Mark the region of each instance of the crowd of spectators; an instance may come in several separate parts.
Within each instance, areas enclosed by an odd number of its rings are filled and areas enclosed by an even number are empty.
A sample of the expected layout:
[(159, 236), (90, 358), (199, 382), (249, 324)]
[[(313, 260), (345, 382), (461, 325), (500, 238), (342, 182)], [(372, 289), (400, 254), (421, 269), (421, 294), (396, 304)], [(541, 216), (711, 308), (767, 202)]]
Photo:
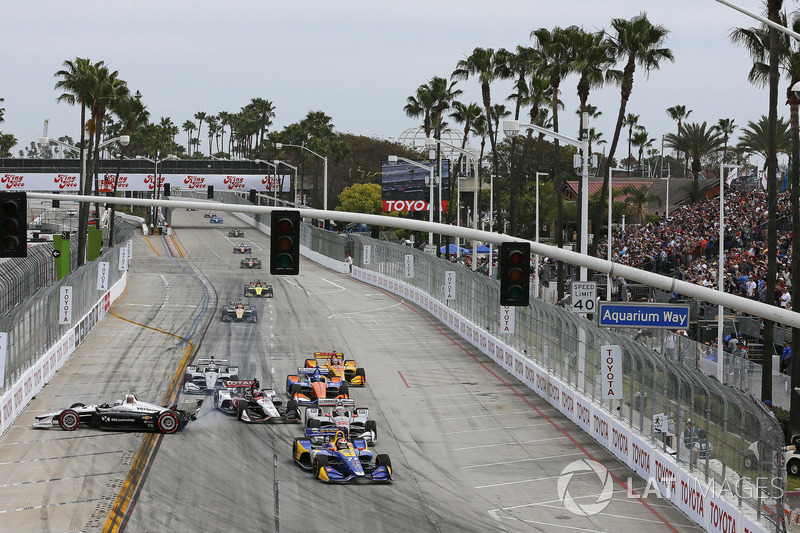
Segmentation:
[[(667, 275), (672, 275), (684, 281), (718, 289), (719, 198), (708, 198), (670, 211), (668, 220), (663, 216), (659, 221), (628, 227), (624, 231), (618, 230), (612, 233), (612, 261)], [(761, 190), (733, 191), (725, 193), (724, 288), (726, 292), (766, 302), (767, 249), (767, 209), (766, 192)], [(790, 263), (792, 249), (789, 192), (778, 194), (777, 209), (778, 233), (776, 301), (771, 303), (788, 309), (792, 309)], [(604, 240), (598, 251), (598, 257), (607, 258), (607, 244)]]

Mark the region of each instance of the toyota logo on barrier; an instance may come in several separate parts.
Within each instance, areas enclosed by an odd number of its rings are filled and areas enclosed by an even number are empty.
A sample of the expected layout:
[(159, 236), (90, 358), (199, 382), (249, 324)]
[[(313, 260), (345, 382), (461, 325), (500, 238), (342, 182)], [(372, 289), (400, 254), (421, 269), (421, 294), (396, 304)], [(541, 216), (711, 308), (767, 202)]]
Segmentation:
[[(559, 499), (567, 510), (578, 516), (592, 516), (600, 513), (608, 506), (613, 495), (613, 480), (607, 469), (595, 461), (586, 459), (582, 459), (573, 462), (566, 466), (558, 479), (557, 488)], [(568, 489), (574, 474), (595, 472), (603, 485), (602, 490), (598, 497), (596, 502), (580, 504), (576, 502)]]

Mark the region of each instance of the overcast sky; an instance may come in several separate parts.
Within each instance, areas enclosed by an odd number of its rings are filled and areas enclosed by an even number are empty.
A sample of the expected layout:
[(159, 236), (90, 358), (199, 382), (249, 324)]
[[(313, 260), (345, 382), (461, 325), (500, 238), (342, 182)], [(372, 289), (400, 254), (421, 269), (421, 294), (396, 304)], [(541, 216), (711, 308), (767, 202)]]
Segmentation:
[[(402, 112), (408, 96), (433, 76), (449, 77), (459, 60), (469, 55), (475, 47), (515, 49), (517, 45), (531, 46), (530, 31), (543, 27), (578, 25), (587, 30), (608, 28), (611, 18), (629, 18), (645, 10), (650, 20), (671, 30), (666, 43), (676, 58), (648, 77), (638, 70), (626, 112), (635, 113), (654, 139), (677, 129), (665, 109), (679, 104), (693, 110), (689, 120), (714, 124), (721, 118), (732, 118), (740, 128), (768, 111), (767, 91), (748, 84), (746, 77), (751, 64), (747, 51), (730, 43), (729, 30), (758, 22), (713, 0), (523, 0), (287, 1), (194, 0), (144, 1), (3, 1), (0, 46), (3, 51), (0, 98), (4, 98), (5, 118), (0, 130), (19, 139), (13, 153), (41, 137), (44, 120), (49, 119), (49, 137), (79, 137), (79, 108), (55, 103), (54, 76), (65, 60), (84, 57), (108, 63), (134, 92), (139, 89), (154, 121), (169, 116), (178, 127), (200, 110), (213, 115), (220, 111), (237, 112), (255, 96), (272, 101), (276, 109), (273, 130), (301, 120), (312, 109), (329, 114), (337, 131), (386, 138), (398, 138), (406, 129), (420, 125)], [(610, 143), (619, 103), (619, 88), (611, 86), (592, 91), (589, 101), (604, 113), (593, 124)], [(576, 136), (577, 78), (573, 75), (562, 84), (563, 117), (560, 131)], [(457, 83), (465, 102), (480, 102), (478, 81), (471, 79)], [(493, 102), (503, 102), (511, 91), (509, 83), (492, 85)], [(761, 13), (763, 1), (737, 0), (742, 7)], [(780, 96), (779, 114), (788, 118), (788, 109)], [(786, 83), (782, 78), (780, 94), (785, 95)], [(185, 133), (176, 139), (185, 145)]]

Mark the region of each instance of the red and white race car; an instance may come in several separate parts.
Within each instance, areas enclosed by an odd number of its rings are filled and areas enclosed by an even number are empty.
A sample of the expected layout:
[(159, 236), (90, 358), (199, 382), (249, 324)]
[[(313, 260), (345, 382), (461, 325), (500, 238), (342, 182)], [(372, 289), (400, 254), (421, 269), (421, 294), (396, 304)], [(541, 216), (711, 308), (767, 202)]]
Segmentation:
[(257, 379), (246, 380), (224, 381), (224, 388), (214, 391), (214, 407), (219, 409), (228, 414), (236, 415), (237, 419), (249, 423), (262, 423), (274, 421), (301, 422), (301, 417), (297, 402), (293, 400), (289, 400), (284, 408), (282, 400), (273, 389), (261, 389)]

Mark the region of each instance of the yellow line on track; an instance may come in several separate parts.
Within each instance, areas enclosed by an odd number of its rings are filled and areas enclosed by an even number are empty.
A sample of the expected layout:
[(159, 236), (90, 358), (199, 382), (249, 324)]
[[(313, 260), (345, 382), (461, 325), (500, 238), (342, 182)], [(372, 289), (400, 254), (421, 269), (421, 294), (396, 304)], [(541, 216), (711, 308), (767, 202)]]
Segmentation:
[(183, 251), (182, 248), (183, 247), (179, 244), (179, 240), (174, 230), (172, 230), (170, 237), (171, 237), (179, 253), (181, 258), (185, 258), (186, 256)]
[[(158, 441), (163, 435), (157, 432), (147, 433), (139, 448), (126, 478), (103, 527), (103, 532), (109, 532), (116, 533), (120, 530), (133, 498), (144, 474), (153, 449)], [(164, 398), (164, 405), (172, 405), (176, 399), (185, 369), (194, 352), (194, 344), (189, 341), (180, 364), (170, 383), (168, 390)], [(114, 311), (112, 306), (107, 312), (113, 316), (128, 323), (185, 341), (187, 340), (179, 335), (130, 320), (121, 316)], [(120, 298), (124, 297), (127, 291), (127, 285), (126, 290)]]
[(144, 236), (144, 238), (156, 255), (160, 257), (160, 255), (148, 238), (147, 236)]

